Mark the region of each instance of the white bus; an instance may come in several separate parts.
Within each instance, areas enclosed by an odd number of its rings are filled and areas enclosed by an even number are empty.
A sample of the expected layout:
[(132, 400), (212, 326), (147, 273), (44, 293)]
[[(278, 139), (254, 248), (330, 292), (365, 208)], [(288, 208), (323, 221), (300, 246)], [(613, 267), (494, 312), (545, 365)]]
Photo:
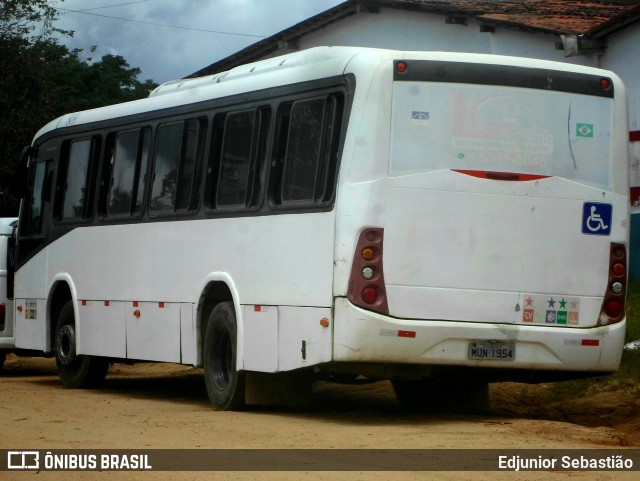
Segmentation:
[(38, 131), (29, 153), (30, 191), (22, 205), (17, 242), (15, 340), (17, 347), (54, 354), (65, 387), (90, 387), (104, 378), (109, 363), (124, 360), (165, 361), (203, 367), (209, 397), (215, 408), (230, 409), (284, 394), (297, 398), (309, 391), (312, 380), (360, 381), (390, 379), (400, 401), (410, 407), (431, 407), (445, 396), (486, 400), (487, 383), (507, 379), (534, 382), (608, 373), (618, 369), (624, 340), (629, 208), (627, 116), (624, 86), (614, 73), (580, 66), (500, 56), (321, 47), (258, 62), (212, 76), (161, 85), (148, 99), (63, 116)]

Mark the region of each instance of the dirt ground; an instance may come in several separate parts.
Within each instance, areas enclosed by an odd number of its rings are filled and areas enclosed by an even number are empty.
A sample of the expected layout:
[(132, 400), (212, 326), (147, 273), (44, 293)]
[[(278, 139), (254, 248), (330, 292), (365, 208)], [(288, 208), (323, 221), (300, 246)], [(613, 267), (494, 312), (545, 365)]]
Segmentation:
[[(113, 365), (104, 386), (98, 390), (68, 390), (61, 387), (52, 360), (9, 356), (0, 377), (0, 449), (127, 449), (186, 448), (388, 448), (429, 449), (456, 448), (529, 449), (640, 448), (640, 387), (623, 385), (617, 390), (578, 394), (571, 398), (557, 396), (552, 385), (497, 384), (491, 387), (491, 411), (485, 414), (413, 414), (405, 412), (396, 401), (389, 383), (384, 382), (362, 386), (349, 386), (320, 383), (314, 387), (313, 406), (301, 409), (254, 408), (244, 412), (219, 412), (212, 409), (207, 398), (201, 370), (172, 364)], [(470, 479), (474, 473), (454, 472), (167, 472), (127, 473), (110, 471), (97, 473), (40, 472), (38, 479), (67, 480), (121, 479), (306, 480), (379, 480)], [(516, 472), (476, 473), (491, 480), (514, 479), (529, 481), (556, 478), (611, 480), (637, 479), (637, 472)], [(1, 480), (33, 479), (34, 473), (0, 472)]]

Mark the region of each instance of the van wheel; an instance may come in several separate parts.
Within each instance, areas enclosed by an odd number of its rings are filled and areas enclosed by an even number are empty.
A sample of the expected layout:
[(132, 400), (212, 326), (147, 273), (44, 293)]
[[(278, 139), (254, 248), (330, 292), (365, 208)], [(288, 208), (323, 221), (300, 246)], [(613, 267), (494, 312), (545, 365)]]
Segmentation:
[(220, 410), (238, 410), (245, 406), (245, 372), (236, 370), (237, 346), (237, 328), (235, 311), (232, 303), (224, 302), (217, 305), (210, 315), (206, 329), (204, 341), (204, 366), (205, 380), (208, 396), (214, 407)]
[(0, 352), (0, 370), (2, 370), (4, 363), (6, 359), (6, 353), (4, 352)]
[(466, 380), (459, 382), (444, 381), (439, 379), (426, 379), (414, 380), (392, 379), (392, 384), (397, 398), (401, 405), (407, 409), (414, 411), (435, 412), (485, 412), (489, 407), (489, 396), (488, 383), (484, 382)]
[(76, 351), (77, 339), (75, 332), (73, 301), (68, 301), (63, 308), (58, 319), (55, 338), (55, 358), (60, 380), (65, 388), (89, 388), (98, 386), (105, 378), (109, 365), (107, 360), (103, 358), (85, 355), (77, 355)]

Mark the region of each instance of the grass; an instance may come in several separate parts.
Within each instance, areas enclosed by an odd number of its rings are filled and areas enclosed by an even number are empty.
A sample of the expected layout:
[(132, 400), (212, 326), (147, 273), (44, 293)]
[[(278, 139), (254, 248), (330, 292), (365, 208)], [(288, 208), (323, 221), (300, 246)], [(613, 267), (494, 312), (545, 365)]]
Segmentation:
[[(626, 343), (640, 340), (640, 281), (634, 281), (630, 283), (627, 295), (626, 311), (627, 313), (627, 322)], [(619, 371), (616, 375), (624, 379), (630, 379), (637, 382), (640, 381), (640, 348), (632, 351), (626, 350), (624, 351), (621, 365)]]

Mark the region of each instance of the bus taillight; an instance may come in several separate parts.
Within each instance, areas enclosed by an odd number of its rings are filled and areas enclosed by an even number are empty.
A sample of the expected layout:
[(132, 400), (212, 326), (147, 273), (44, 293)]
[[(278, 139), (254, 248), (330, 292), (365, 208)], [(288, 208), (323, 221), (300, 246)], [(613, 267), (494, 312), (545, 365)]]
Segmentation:
[(349, 300), (355, 305), (370, 310), (388, 315), (388, 308), (383, 271), (383, 246), (384, 230), (380, 228), (366, 228), (360, 234), (355, 251), (347, 295)]
[(599, 321), (600, 325), (612, 324), (621, 321), (624, 317), (625, 309), (627, 261), (626, 248), (624, 244), (616, 243), (611, 243), (610, 252), (610, 264), (608, 285), (602, 306)]

